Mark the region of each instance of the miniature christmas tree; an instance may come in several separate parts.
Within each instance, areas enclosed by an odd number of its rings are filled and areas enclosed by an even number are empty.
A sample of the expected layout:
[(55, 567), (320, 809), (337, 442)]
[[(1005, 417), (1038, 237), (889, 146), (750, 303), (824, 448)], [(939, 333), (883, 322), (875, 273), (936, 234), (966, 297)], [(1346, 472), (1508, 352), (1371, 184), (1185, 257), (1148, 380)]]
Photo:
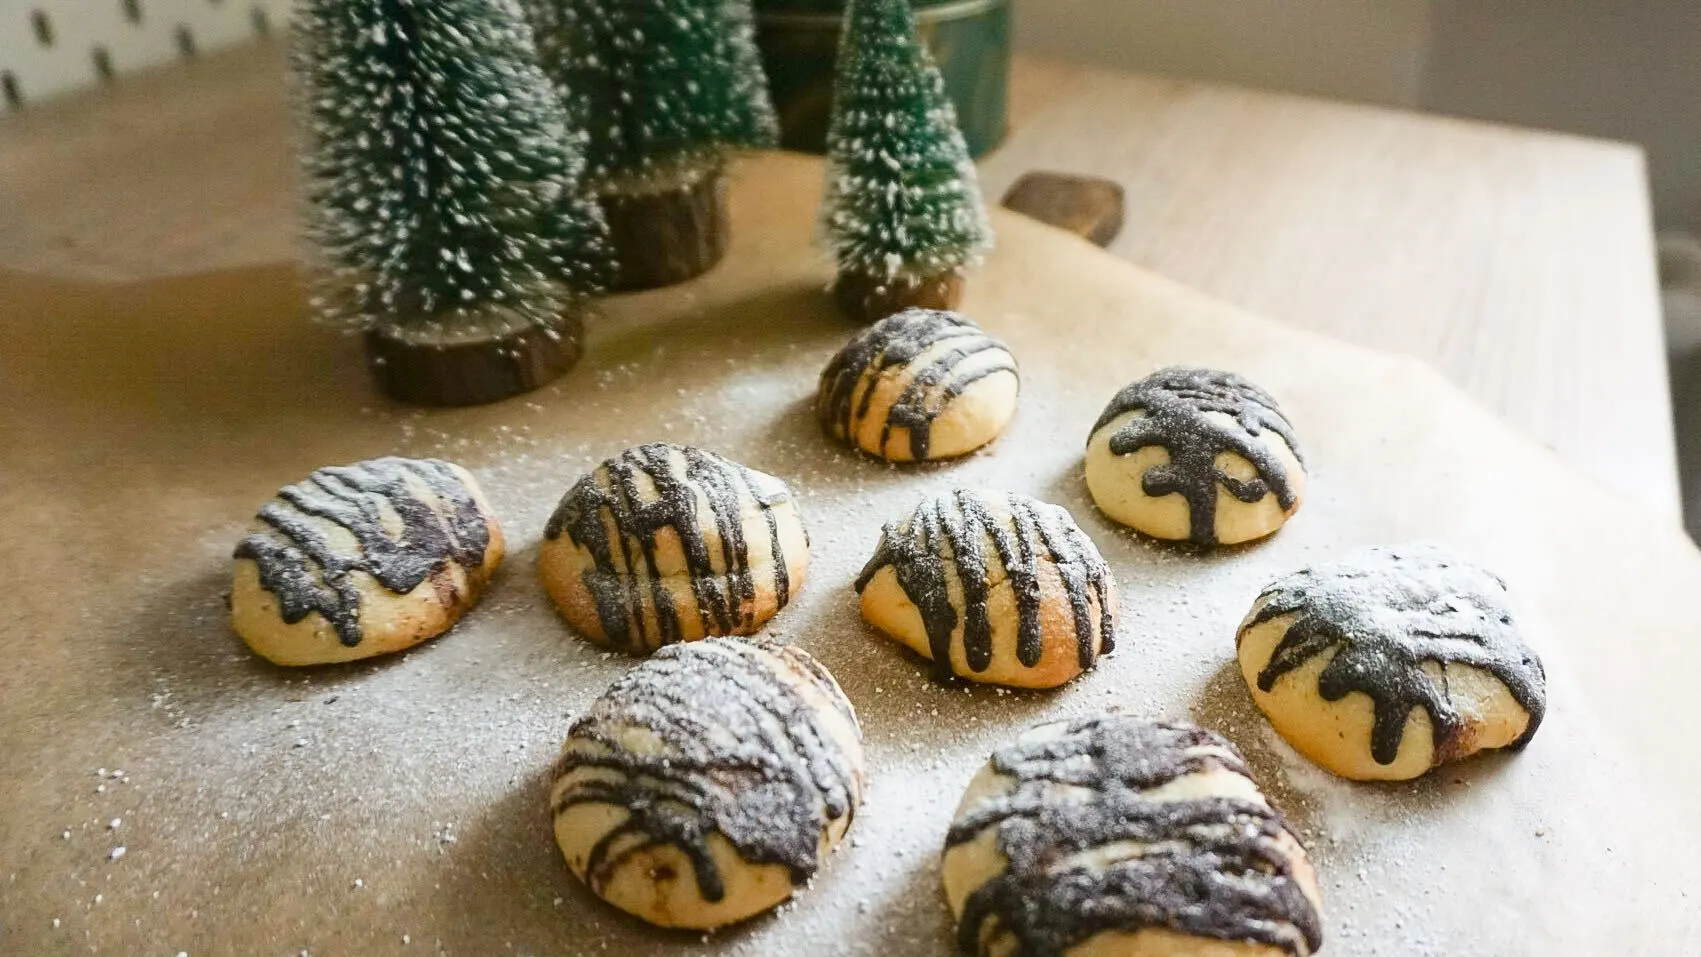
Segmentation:
[(530, 0), (544, 66), (557, 83), (563, 100), (588, 131), (588, 180), (602, 201), (620, 268), (621, 288), (647, 288), (682, 281), (709, 269), (723, 256), (728, 238), (722, 174), (729, 150), (774, 146), (778, 129), (754, 41), (754, 17), (748, 0)]
[(295, 67), (306, 142), (303, 169), (310, 232), (323, 258), (317, 301), (328, 320), (364, 330), (372, 371), (382, 387), (397, 398), (429, 404), (468, 404), (491, 401), (534, 388), (569, 368), (582, 352), (579, 308), (611, 278), (612, 264), (601, 210), (581, 189), (583, 136), (570, 131), (553, 86), (537, 64), (530, 28), (515, 0), (303, 0), (296, 21)]
[(991, 244), (991, 232), (976, 175), (938, 69), (918, 35), (908, 0), (849, 0), (839, 54), (833, 112), (828, 138), (828, 178), (821, 228), (839, 266), (833, 294), (843, 310), (862, 321), (874, 321), (909, 307), (952, 308), (960, 301), (964, 269), (976, 264)]

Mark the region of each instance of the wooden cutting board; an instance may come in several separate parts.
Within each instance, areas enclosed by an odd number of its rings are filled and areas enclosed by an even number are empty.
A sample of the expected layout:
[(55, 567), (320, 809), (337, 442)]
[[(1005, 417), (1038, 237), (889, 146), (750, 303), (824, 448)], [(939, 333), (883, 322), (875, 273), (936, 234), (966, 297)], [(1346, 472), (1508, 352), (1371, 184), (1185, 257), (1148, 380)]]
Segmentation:
[[(1686, 810), (1701, 786), (1701, 718), (1692, 706), (1701, 638), (1690, 604), (1701, 592), (1701, 556), (1676, 527), (1599, 488), (1464, 399), (1425, 368), (1250, 317), (1016, 215), (998, 214), (1000, 249), (971, 284), (966, 310), (1011, 345), (1025, 372), (1021, 412), (992, 449), (951, 466), (892, 469), (828, 444), (810, 414), (818, 369), (852, 331), (823, 294), (831, 269), (808, 244), (821, 173), (816, 161), (773, 154), (748, 161), (737, 174), (732, 257), (701, 282), (607, 302), (584, 363), (556, 386), (489, 408), (426, 412), (387, 404), (368, 387), (356, 342), (310, 324), (289, 265), (107, 286), (0, 274), (0, 578), (10, 586), (0, 656), (0, 953), (233, 954), (923, 954), (948, 952), (948, 916), (938, 888), (937, 852), (956, 797), (988, 751), (1038, 719), (1115, 706), (1139, 715), (1198, 721), (1234, 738), (1313, 850), (1328, 905), (1326, 954), (1680, 953), (1701, 942), (1701, 821)], [(556, 619), (535, 578), (536, 544), (553, 503), (580, 473), (629, 444), (658, 439), (702, 445), (784, 478), (799, 495), (815, 541), (810, 581), (770, 630), (821, 657), (858, 707), (868, 740), (873, 789), (848, 843), (792, 906), (708, 938), (655, 931), (593, 900), (566, 871), (552, 844), (546, 807), (550, 763), (572, 717), (631, 663), (583, 644)], [(1291, 753), (1255, 711), (1232, 663), (1234, 627), (1262, 586), (1279, 575), (1366, 544), (1439, 539), (1505, 575), (1523, 605), (1551, 677), (1550, 719), (1525, 754), (1485, 757), (1405, 785), (1358, 785), (1332, 778)], [(401, 657), (343, 667), (287, 672), (248, 656), (224, 620), (229, 554), (250, 516), (275, 489), (318, 466), (386, 454), (447, 456), (473, 469), (492, 495), (513, 549), (490, 594), (454, 632)], [(1124, 595), (1123, 640), (1097, 670), (1056, 694), (935, 686), (920, 663), (861, 624), (850, 583), (885, 523), (929, 494), (960, 485), (1005, 487), (1068, 506), (1111, 563)], [(1232, 368), (1275, 392), (1295, 423), (1314, 469), (1310, 501), (1274, 540), (1205, 557), (1140, 539), (1094, 512), (1079, 474), (1086, 431), (1115, 389), (1161, 365), (1181, 362)]]

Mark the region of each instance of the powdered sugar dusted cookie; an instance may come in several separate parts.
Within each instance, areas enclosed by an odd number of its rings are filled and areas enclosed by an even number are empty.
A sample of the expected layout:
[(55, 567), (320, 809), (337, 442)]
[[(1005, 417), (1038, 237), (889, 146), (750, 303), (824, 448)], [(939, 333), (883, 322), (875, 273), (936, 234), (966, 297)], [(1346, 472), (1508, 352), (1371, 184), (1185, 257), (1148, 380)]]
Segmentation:
[(1508, 606), (1506, 587), (1499, 578), (1436, 545), (1372, 548), (1342, 561), (1308, 568), (1266, 587), (1240, 628), (1236, 642), (1243, 675), (1258, 706), (1293, 747), (1330, 771), (1354, 779), (1406, 779), (1485, 749), (1524, 746), (1536, 732), (1545, 711), (1545, 675), (1540, 659), (1524, 642)]
[(1322, 926), (1316, 879), (1303, 849), (1254, 783), (1237, 749), (1219, 735), (1190, 726), (1148, 722), (1109, 713), (1038, 725), (998, 751), (969, 784), (946, 838), (941, 869), (945, 892), (958, 924), (959, 949), (964, 953), (1003, 957), (1306, 957), (1322, 945)]
[(563, 749), (552, 799), (556, 839), (571, 869), (608, 903), (661, 926), (708, 929), (743, 920), (781, 903), (814, 875), (848, 830), (865, 789), (861, 735), (854, 712), (830, 674), (814, 658), (794, 647), (731, 637), (665, 647), (619, 680), (574, 724)]
[(1079, 529), (1066, 509), (1010, 492), (961, 489), (920, 504), (906, 520), (889, 524), (857, 582), (863, 617), (882, 631), (932, 661), (935, 674), (1023, 688), (1054, 688), (1080, 675), (1114, 647), (1117, 596), (1113, 578), (1093, 542)]
[(1261, 538), (1280, 528), (1302, 503), (1307, 477), (1294, 432), (1271, 395), (1236, 374), (1205, 369), (1176, 367), (1164, 369), (1122, 390), (1109, 404), (1092, 430), (1086, 455), (1086, 479), (1095, 503), (1107, 516), (1152, 537), (1207, 546), (1235, 544)]
[(628, 449), (580, 479), (562, 500), (548, 524), (539, 559), (540, 574), (550, 596), (573, 628), (596, 643), (634, 654), (646, 654), (663, 645), (715, 635), (751, 635), (784, 606), (802, 585), (809, 561), (808, 540), (792, 494), (780, 480), (700, 449), (654, 442)]
[(1015, 414), (1020, 380), (1015, 360), (1006, 347), (961, 314), (944, 310), (910, 309), (881, 320), (858, 334), (831, 360), (821, 376), (816, 406), (818, 417), (829, 434), (872, 455), (895, 462), (951, 458), (970, 452), (996, 439)]
[(405, 649), (448, 630), (476, 600), (504, 554), (503, 536), (476, 480), (460, 466), (439, 460), (390, 457), (317, 470), (301, 482), (284, 488), (260, 510), (253, 530), (236, 548), (230, 607), (234, 629), (255, 652), (280, 665), (307, 665), (360, 659)]

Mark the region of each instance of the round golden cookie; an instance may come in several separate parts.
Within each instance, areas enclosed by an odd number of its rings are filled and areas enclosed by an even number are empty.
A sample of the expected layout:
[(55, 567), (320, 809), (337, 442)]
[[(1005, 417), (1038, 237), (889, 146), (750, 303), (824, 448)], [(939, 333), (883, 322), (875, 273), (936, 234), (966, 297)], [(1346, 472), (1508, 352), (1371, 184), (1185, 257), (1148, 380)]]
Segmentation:
[(563, 748), (552, 796), (555, 837), (570, 868), (602, 899), (655, 925), (705, 930), (740, 921), (777, 906), (811, 878), (843, 838), (861, 802), (865, 784), (861, 732), (852, 707), (828, 671), (796, 647), (734, 637), (665, 647), (613, 684), (573, 726)]
[(932, 661), (936, 678), (951, 677), (1021, 688), (1052, 688), (1077, 677), (1114, 648), (1116, 597), (1114, 580), (1098, 551), (1065, 509), (1013, 493), (960, 489), (921, 504), (906, 520), (886, 525), (877, 549), (856, 582), (865, 621)]
[(1085, 458), (1086, 481), (1097, 507), (1113, 520), (1153, 537), (1208, 546), (1236, 544), (1261, 538), (1278, 530), (1301, 505), (1308, 479), (1294, 431), (1270, 395), (1238, 375), (1205, 369), (1176, 367), (1163, 369), (1123, 389), (1111, 400), (1091, 432)]
[(834, 437), (891, 463), (951, 458), (969, 453), (996, 439), (1014, 415), (1020, 386), (1016, 362), (1004, 344), (982, 332), (970, 319), (956, 312), (913, 308), (888, 317), (863, 330), (835, 355), (821, 375), (816, 408), (824, 428)]
[(539, 557), (540, 575), (550, 596), (573, 628), (598, 644), (635, 654), (646, 654), (664, 645), (716, 635), (751, 635), (777, 613), (802, 586), (809, 562), (808, 539), (791, 493), (781, 480), (698, 449), (659, 442), (627, 449), (579, 480), (563, 498), (548, 524)]
[(408, 648), (448, 630), (475, 602), (505, 553), (503, 535), (476, 480), (461, 467), (441, 460), (387, 457), (344, 466), (320, 468), (301, 482), (284, 488), (259, 511), (255, 526), (236, 548), (230, 606), (233, 627), (253, 651), (279, 665), (310, 665), (368, 658)]
[(1340, 776), (1362, 780), (1406, 780), (1484, 749), (1523, 747), (1535, 733), (1545, 712), (1545, 674), (1539, 658), (1524, 643), (1509, 611), (1504, 583), (1494, 575), (1433, 545), (1372, 548), (1341, 562), (1304, 569), (1265, 588), (1237, 632), (1240, 668), (1256, 703), (1289, 745), (1316, 763)]
[(1196, 728), (1107, 714), (1040, 724), (997, 752), (970, 783), (947, 834), (942, 862), (943, 887), (957, 923), (959, 951), (991, 957), (1306, 957), (1322, 945), (1320, 895), (1305, 851), (1255, 785), (1239, 752), (1224, 737)]

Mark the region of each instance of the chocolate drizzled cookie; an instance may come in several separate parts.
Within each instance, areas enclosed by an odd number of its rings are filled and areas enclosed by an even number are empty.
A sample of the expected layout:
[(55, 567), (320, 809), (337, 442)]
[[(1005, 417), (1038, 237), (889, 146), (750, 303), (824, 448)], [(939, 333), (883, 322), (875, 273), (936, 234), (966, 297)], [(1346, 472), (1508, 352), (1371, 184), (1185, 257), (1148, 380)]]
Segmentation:
[[(1199, 368), (1165, 368), (1123, 389), (1111, 401), (1093, 427), (1092, 435), (1132, 412), (1142, 413), (1123, 422), (1109, 438), (1108, 451), (1115, 456), (1127, 456), (1155, 446), (1166, 450), (1169, 462), (1148, 468), (1140, 478), (1142, 493), (1153, 498), (1180, 493), (1189, 508), (1189, 541), (1207, 547), (1218, 543), (1217, 519), (1219, 486), (1242, 503), (1256, 503), (1272, 493), (1283, 511), (1290, 512), (1298, 505), (1298, 493), (1288, 464), (1263, 439), (1265, 431), (1278, 435), (1299, 465), (1304, 461), (1291, 425), (1268, 393), (1236, 374)], [(1226, 451), (1247, 460), (1256, 472), (1255, 478), (1238, 477), (1219, 467), (1217, 457)]]
[[(578, 481), (564, 497), (547, 524), (543, 558), (546, 581), (569, 619), (579, 623), (572, 583), (551, 578), (576, 578), (594, 610), (594, 637), (622, 650), (638, 652), (706, 635), (749, 634), (788, 602), (807, 559), (807, 545), (790, 492), (780, 480), (699, 449), (662, 443), (629, 448)], [(565, 543), (578, 553), (567, 557), (556, 550)]]
[(488, 517), (452, 464), (440, 460), (386, 457), (349, 465), (321, 468), (299, 483), (284, 487), (257, 515), (262, 527), (244, 538), (235, 549), (234, 558), (254, 561), (261, 586), (275, 597), (283, 623), (296, 624), (315, 611), (324, 617), (345, 647), (356, 647), (363, 638), (360, 572), (396, 596), (407, 594), (428, 579), (442, 578), (443, 604), (453, 604), (462, 598), (444, 574), (454, 564), (471, 576), (480, 578), (491, 538)]
[[(1013, 658), (1022, 668), (1038, 668), (1047, 650), (1046, 619), (1070, 621), (1073, 658), (1063, 680), (1091, 667), (1099, 655), (1112, 651), (1115, 639), (1114, 584), (1105, 562), (1065, 509), (1013, 493), (962, 489), (923, 503), (904, 522), (887, 525), (875, 552), (855, 582), (864, 599), (864, 615), (879, 624), (892, 616), (877, 606), (868, 588), (882, 570), (890, 568), (902, 593), (918, 614), (935, 674), (982, 680), (996, 658), (996, 616), (989, 600), (994, 588), (1009, 588), (1015, 619)], [(953, 642), (960, 642), (961, 670), (953, 656)], [(1047, 605), (1055, 605), (1058, 613), (1046, 616)]]
[[(1282, 677), (1325, 654), (1334, 653), (1318, 677), (1317, 692), (1324, 701), (1334, 702), (1359, 691), (1375, 702), (1370, 752), (1383, 765), (1395, 762), (1411, 712), (1420, 707), (1430, 718), (1437, 764), (1476, 744), (1462, 739), (1470, 724), (1453, 703), (1446, 666), (1469, 666), (1494, 676), (1528, 714), (1527, 728), (1508, 747), (1521, 748), (1535, 735), (1545, 713), (1545, 672), (1538, 656), (1524, 643), (1509, 609), (1505, 584), (1500, 578), (1434, 544), (1373, 548), (1349, 560), (1306, 568), (1265, 588), (1240, 633), (1285, 616), (1294, 616), (1256, 679), (1257, 688), (1268, 693)], [(1431, 672), (1425, 663), (1442, 666)]]
[[(1235, 746), (1216, 734), (1193, 727), (1104, 715), (1039, 726), (993, 756), (946, 835), (946, 888), (959, 912), (958, 947), (967, 954), (1010, 953), (1031, 957), (1054, 957), (1104, 932), (1134, 933), (1156, 927), (1188, 936), (1265, 944), (1302, 957), (1322, 946), (1322, 927), (1311, 868), (1280, 816), (1245, 778), (1249, 773)], [(957, 883), (987, 860), (959, 869), (968, 856), (991, 853), (976, 840), (990, 830), (1004, 866), (974, 886)], [(1172, 787), (1188, 776), (1200, 776), (1191, 788)]]
[[(659, 847), (674, 848), (688, 861), (697, 896), (705, 904), (760, 911), (778, 901), (729, 901), (730, 867), (782, 865), (794, 887), (803, 885), (821, 866), (825, 847), (841, 838), (861, 799), (864, 785), (856, 715), (832, 678), (812, 657), (794, 647), (732, 637), (665, 647), (616, 682), (573, 724), (560, 761), (552, 805), (563, 850), (593, 891), (614, 901), (661, 899), (666, 893), (617, 894), (616, 880), (662, 884), (684, 877), (651, 853)], [(608, 805), (625, 813), (587, 833), (563, 815), (585, 805)], [(736, 850), (736, 859), (716, 851), (716, 836)]]
[[(907, 461), (961, 454), (994, 438), (1014, 406), (1017, 364), (1003, 343), (988, 335), (964, 315), (953, 312), (917, 308), (890, 316), (862, 331), (834, 356), (821, 375), (816, 407), (818, 417), (830, 435), (884, 458)], [(974, 384), (1003, 373), (1013, 380), (1008, 396), (987, 399), (1011, 405), (975, 423), (985, 434), (954, 436), (950, 448), (935, 448), (933, 428), (944, 412)], [(890, 448), (896, 432), (904, 435), (906, 456)], [(872, 416), (880, 416), (877, 438), (867, 420)]]

